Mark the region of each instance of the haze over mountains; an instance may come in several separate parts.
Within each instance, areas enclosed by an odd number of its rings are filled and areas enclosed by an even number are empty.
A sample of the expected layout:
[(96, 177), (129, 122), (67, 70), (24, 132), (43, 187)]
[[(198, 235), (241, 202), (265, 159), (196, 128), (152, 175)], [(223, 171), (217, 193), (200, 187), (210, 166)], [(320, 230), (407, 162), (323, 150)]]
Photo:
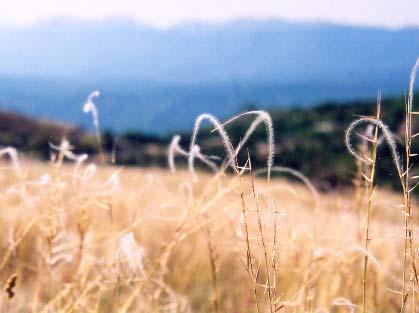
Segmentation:
[(419, 53), (419, 27), (394, 30), (315, 23), (292, 23), (276, 20), (244, 20), (223, 24), (186, 24), (166, 29), (157, 29), (124, 20), (108, 20), (100, 22), (91, 22), (75, 20), (52, 20), (26, 28), (0, 27), (0, 108), (12, 109), (39, 116), (59, 119), (90, 126), (90, 119), (81, 112), (81, 105), (91, 91), (98, 89), (103, 93), (98, 102), (103, 127), (121, 131), (130, 129), (162, 133), (178, 129), (190, 128), (196, 115), (204, 111), (223, 116), (237, 112), (245, 105), (250, 103), (265, 107), (276, 105), (307, 105), (328, 100), (343, 100), (375, 96), (380, 88), (385, 95), (400, 95), (407, 89), (409, 73)]

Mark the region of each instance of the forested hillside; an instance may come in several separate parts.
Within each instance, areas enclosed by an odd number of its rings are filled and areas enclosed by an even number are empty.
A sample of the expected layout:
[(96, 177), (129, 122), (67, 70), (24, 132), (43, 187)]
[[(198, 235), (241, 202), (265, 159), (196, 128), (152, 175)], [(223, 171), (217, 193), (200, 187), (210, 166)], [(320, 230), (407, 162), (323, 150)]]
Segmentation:
[[(353, 159), (346, 151), (344, 140), (344, 132), (348, 125), (360, 115), (374, 115), (376, 102), (372, 101), (356, 101), (344, 103), (323, 103), (313, 107), (285, 108), (271, 110), (274, 127), (276, 144), (275, 161), (277, 165), (289, 166), (306, 174), (314, 180), (317, 185), (326, 189), (350, 182), (350, 178), (354, 176), (355, 166)], [(10, 113), (0, 113), (0, 145), (15, 145), (19, 150), (36, 157), (45, 158), (49, 156), (49, 143), (59, 144), (60, 140), (66, 136), (78, 152), (88, 152), (93, 159), (99, 150), (93, 135), (85, 130), (68, 125), (37, 120)], [(102, 135), (104, 149), (110, 162), (112, 154), (116, 165), (145, 166), (167, 166), (166, 152), (172, 136), (158, 136), (135, 132), (116, 134), (106, 130)], [(383, 99), (382, 108), (382, 119), (401, 140), (404, 124), (404, 98)], [(266, 159), (266, 132), (261, 124), (250, 140), (239, 159), (242, 163), (249, 149), (255, 167), (263, 167)], [(397, 185), (397, 180), (393, 180), (395, 169), (388, 155), (388, 147), (383, 143), (379, 148), (378, 174), (382, 176), (381, 181)], [(218, 137), (205, 128), (199, 135), (198, 143), (204, 152), (224, 158), (224, 150)], [(234, 143), (238, 143), (252, 121), (245, 118), (233, 123), (226, 128)], [(185, 149), (189, 148), (190, 131), (179, 132), (182, 138), (181, 143)], [(179, 164), (186, 164), (186, 160), (179, 159)], [(255, 108), (250, 106), (244, 109), (250, 110)]]

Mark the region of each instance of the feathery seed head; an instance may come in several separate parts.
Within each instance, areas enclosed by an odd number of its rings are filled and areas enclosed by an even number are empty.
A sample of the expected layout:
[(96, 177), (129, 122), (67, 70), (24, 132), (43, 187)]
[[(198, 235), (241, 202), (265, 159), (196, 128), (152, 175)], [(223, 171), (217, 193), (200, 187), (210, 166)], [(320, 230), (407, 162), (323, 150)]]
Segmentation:
[(189, 156), (188, 160), (189, 170), (195, 180), (196, 176), (194, 170), (194, 161), (197, 156), (196, 151), (196, 143), (198, 134), (201, 127), (202, 122), (205, 120), (209, 121), (215, 128), (219, 134), (222, 140), (225, 149), (227, 154), (227, 163), (235, 169), (235, 154), (230, 140), (227, 133), (224, 128), (216, 117), (207, 113), (199, 115), (195, 122), (195, 124), (190, 144)]
[(396, 142), (394, 136), (387, 125), (380, 120), (375, 118), (365, 117), (354, 121), (350, 124), (346, 131), (345, 136), (345, 141), (348, 152), (358, 159), (362, 161), (362, 162), (366, 162), (367, 160), (357, 152), (353, 146), (351, 141), (351, 137), (353, 132), (356, 127), (362, 124), (367, 124), (371, 123), (376, 125), (380, 128), (383, 133), (384, 138), (389, 146), (395, 166), (400, 177), (402, 177), (402, 166), (397, 148)]
[[(271, 167), (273, 166), (274, 160), (275, 145), (274, 142), (274, 132), (272, 119), (269, 113), (265, 111), (249, 111), (240, 114), (230, 119), (221, 125), (223, 127), (244, 116), (251, 115), (255, 115), (257, 116), (248, 129), (245, 134), (243, 138), (239, 143), (234, 152), (236, 157), (240, 151), (245, 144), (253, 133), (259, 124), (264, 123), (267, 135), (268, 151), (267, 163), (268, 171), (268, 179), (270, 179), (271, 171)], [(215, 128), (213, 131), (217, 130)]]
[(410, 75), (409, 91), (409, 95), (408, 104), (410, 107), (411, 109), (413, 106), (414, 88), (415, 81), (417, 73), (419, 69), (419, 57), (418, 57)]
[(18, 153), (16, 149), (12, 147), (7, 147), (0, 150), (0, 156), (7, 155), (8, 155), (11, 161), (12, 165), (13, 168), (17, 176), (20, 177), (22, 174), (22, 172), (19, 160)]
[(145, 254), (144, 248), (138, 245), (132, 232), (125, 234), (119, 239), (118, 248), (116, 253), (115, 258), (117, 269), (119, 274), (130, 276), (137, 275), (144, 275), (144, 269), (143, 262)]
[(96, 90), (97, 91), (92, 92), (88, 97), (84, 105), (83, 104), (83, 109), (84, 113), (87, 113), (92, 112), (92, 113), (96, 111), (96, 107), (93, 101), (93, 99), (99, 96), (100, 94), (100, 92)]

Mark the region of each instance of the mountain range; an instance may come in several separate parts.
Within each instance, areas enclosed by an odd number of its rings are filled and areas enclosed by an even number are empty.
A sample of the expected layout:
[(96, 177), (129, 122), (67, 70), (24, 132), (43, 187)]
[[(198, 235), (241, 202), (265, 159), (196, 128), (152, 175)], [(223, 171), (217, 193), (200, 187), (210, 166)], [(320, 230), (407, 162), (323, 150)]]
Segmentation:
[(265, 108), (276, 106), (305, 106), (320, 102), (375, 97), (379, 89), (386, 96), (399, 96), (407, 90), (410, 70), (419, 54), (419, 28), (390, 29), (339, 25), (323, 23), (295, 23), (279, 20), (242, 20), (221, 24), (192, 23), (161, 29), (122, 19), (91, 21), (56, 19), (25, 27), (0, 26), (0, 107), (46, 118), (58, 119), (90, 127), (90, 118), (82, 113), (81, 107), (90, 92), (97, 89), (103, 94), (97, 99), (102, 126), (117, 131), (137, 130), (150, 133), (162, 133), (191, 128), (196, 114), (207, 112), (223, 117), (239, 111), (250, 104)]

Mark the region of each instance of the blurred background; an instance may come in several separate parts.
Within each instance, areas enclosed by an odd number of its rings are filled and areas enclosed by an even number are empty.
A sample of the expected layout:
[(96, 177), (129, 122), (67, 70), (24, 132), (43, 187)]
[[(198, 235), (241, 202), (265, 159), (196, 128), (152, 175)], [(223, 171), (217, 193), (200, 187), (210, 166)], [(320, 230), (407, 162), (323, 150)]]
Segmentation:
[[(269, 110), (274, 118), (279, 163), (301, 170), (326, 188), (337, 185), (352, 175), (351, 158), (346, 155), (343, 140), (343, 130), (356, 114), (373, 114), (378, 90), (382, 92), (384, 117), (396, 133), (402, 126), (405, 93), (408, 89), (409, 74), (419, 54), (419, 2), (415, 0), (373, 0), (367, 1), (297, 0), (289, 1), (269, 0), (251, 1), (179, 0), (175, 1), (93, 0), (58, 1), (48, 0), (16, 0), (0, 2), (0, 145), (13, 145), (30, 156), (47, 159), (49, 155), (49, 142), (58, 143), (65, 136), (80, 150), (94, 154), (99, 150), (94, 137), (91, 116), (83, 114), (82, 106), (91, 91), (100, 90), (101, 94), (95, 101), (98, 108), (105, 152), (114, 153), (116, 164), (149, 166), (166, 164), (165, 151), (172, 134), (181, 133), (185, 147), (196, 116), (203, 112), (212, 113), (222, 120), (242, 111), (255, 108)], [(263, 163), (265, 134), (263, 127), (248, 144), (256, 156), (255, 164)], [(222, 153), (222, 148), (207, 134), (202, 134), (202, 147)], [(237, 142), (248, 124), (245, 120), (228, 129)]]

